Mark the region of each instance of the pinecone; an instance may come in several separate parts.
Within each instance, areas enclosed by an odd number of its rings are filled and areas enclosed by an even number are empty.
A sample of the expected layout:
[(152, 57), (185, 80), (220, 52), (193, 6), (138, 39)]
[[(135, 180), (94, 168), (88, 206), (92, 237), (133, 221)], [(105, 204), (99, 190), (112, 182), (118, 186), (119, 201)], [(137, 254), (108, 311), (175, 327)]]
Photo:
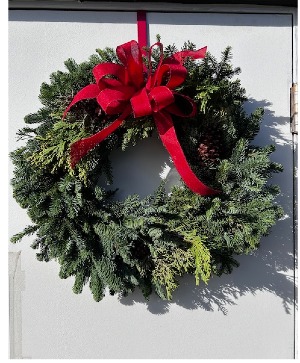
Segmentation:
[(200, 157), (200, 166), (209, 166), (209, 165), (218, 163), (220, 155), (221, 141), (219, 136), (214, 134), (215, 133), (209, 133), (211, 134), (206, 134), (201, 138), (201, 142), (198, 148), (198, 153)]

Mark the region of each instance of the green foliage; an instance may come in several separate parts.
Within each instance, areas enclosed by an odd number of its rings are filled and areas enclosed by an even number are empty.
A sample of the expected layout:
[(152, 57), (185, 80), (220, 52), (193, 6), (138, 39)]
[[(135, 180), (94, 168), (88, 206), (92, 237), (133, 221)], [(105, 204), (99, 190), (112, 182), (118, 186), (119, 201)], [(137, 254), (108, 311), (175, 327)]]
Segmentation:
[(191, 231), (183, 231), (181, 232), (185, 241), (191, 244), (190, 251), (195, 261), (195, 273), (194, 271), (196, 281), (196, 285), (199, 285), (200, 279), (207, 284), (211, 274), (211, 257), (209, 249), (205, 245), (202, 240), (198, 235), (196, 228)]
[(82, 128), (80, 123), (76, 122), (72, 123), (67, 123), (60, 120), (53, 124), (52, 128), (49, 131), (44, 137), (36, 136), (36, 138), (39, 142), (40, 150), (36, 153), (28, 157), (28, 161), (35, 167), (42, 169), (50, 168), (50, 173), (55, 173), (59, 170), (63, 170), (71, 173), (72, 171), (70, 167), (69, 154), (69, 145), (78, 139), (87, 136)]
[[(129, 196), (123, 201), (117, 200), (117, 190), (109, 190), (103, 181), (111, 183), (113, 179), (113, 171), (109, 156), (112, 150), (133, 146), (141, 139), (150, 137), (155, 127), (151, 117), (126, 120), (123, 126), (96, 147), (71, 170), (69, 163), (69, 153), (71, 143), (86, 136), (91, 135), (110, 124), (113, 118), (104, 114), (95, 100), (82, 101), (75, 105), (63, 121), (62, 116), (65, 109), (77, 91), (93, 81), (92, 68), (100, 62), (118, 62), (114, 49), (99, 50), (86, 62), (78, 64), (71, 58), (65, 62), (66, 72), (57, 71), (51, 75), (49, 84), (42, 83), (39, 97), (43, 106), (36, 113), (26, 116), (24, 120), (27, 125), (18, 132), (17, 137), (27, 143), (10, 154), (14, 167), (14, 177), (11, 182), (14, 197), (21, 207), (26, 209), (33, 224), (11, 238), (12, 243), (18, 242), (26, 235), (33, 240), (31, 247), (37, 250), (37, 259), (41, 261), (56, 260), (60, 265), (59, 277), (64, 278), (74, 277), (73, 293), (80, 293), (85, 285), (89, 286), (95, 300), (100, 301), (107, 292), (124, 296), (139, 287), (147, 299), (153, 291), (163, 299), (170, 299), (180, 283), (180, 277), (185, 274), (194, 274), (197, 286), (201, 281), (207, 284), (211, 276), (230, 272), (239, 265), (235, 258), (239, 254), (247, 254), (259, 248), (261, 237), (270, 233), (271, 228), (282, 215), (282, 209), (274, 201), (280, 190), (269, 182), (273, 174), (282, 171), (282, 166), (271, 161), (270, 155), (274, 150), (274, 146), (258, 147), (251, 143), (258, 132), (263, 115), (263, 109), (258, 109), (248, 116), (243, 109), (246, 100), (245, 91), (236, 77), (241, 70), (231, 65), (231, 51), (229, 46), (223, 52), (219, 62), (209, 52), (203, 61), (196, 62), (189, 59), (184, 63), (188, 70), (187, 80), (177, 91), (192, 97), (197, 104), (198, 112), (196, 117), (186, 120), (174, 116), (174, 122), (179, 140), (192, 169), (205, 183), (222, 191), (217, 197), (203, 197), (192, 192), (185, 185), (174, 187), (168, 195), (162, 183), (154, 194), (143, 199), (136, 195)], [(171, 56), (177, 49), (173, 44), (165, 48), (164, 56)], [(155, 70), (159, 57), (159, 51), (154, 48), (152, 64)], [(200, 144), (205, 144), (212, 152), (208, 155), (199, 152)], [(195, 49), (195, 45), (187, 41), (182, 49)]]
[(123, 152), (128, 146), (135, 146), (138, 142), (139, 140), (150, 137), (152, 135), (153, 131), (155, 128), (153, 121), (145, 117), (143, 121), (143, 119), (134, 120), (130, 120), (127, 124), (126, 130), (123, 137), (122, 144), (122, 148)]
[(178, 287), (179, 283), (176, 277), (188, 272), (194, 267), (194, 262), (192, 253), (190, 251), (186, 251), (180, 248), (177, 248), (169, 250), (166, 248), (161, 247), (157, 247), (156, 249), (151, 249), (153, 261), (155, 266), (152, 273), (153, 281), (156, 288), (157, 293), (162, 299), (166, 299), (171, 300), (173, 291)]

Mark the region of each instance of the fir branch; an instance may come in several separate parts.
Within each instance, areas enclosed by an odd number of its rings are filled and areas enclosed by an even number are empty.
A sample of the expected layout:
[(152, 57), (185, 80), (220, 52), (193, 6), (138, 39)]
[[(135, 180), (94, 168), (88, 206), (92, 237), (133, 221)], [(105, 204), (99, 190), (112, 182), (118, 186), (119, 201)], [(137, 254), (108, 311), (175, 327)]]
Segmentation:
[(25, 227), (23, 231), (18, 233), (11, 237), (10, 241), (13, 243), (15, 243), (20, 242), (23, 237), (32, 235), (33, 234), (39, 229), (38, 225), (30, 225), (26, 227)]

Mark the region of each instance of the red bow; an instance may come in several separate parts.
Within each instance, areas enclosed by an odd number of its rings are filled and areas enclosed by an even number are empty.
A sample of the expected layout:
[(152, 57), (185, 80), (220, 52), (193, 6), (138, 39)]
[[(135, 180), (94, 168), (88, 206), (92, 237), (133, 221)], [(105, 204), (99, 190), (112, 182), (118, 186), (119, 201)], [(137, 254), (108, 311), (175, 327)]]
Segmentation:
[[(148, 74), (145, 80), (143, 69), (145, 67), (142, 58), (142, 52), (137, 42), (133, 40), (117, 47), (116, 52), (119, 59), (123, 65), (112, 63), (103, 63), (93, 67), (93, 72), (96, 82), (85, 87), (77, 93), (65, 111), (64, 116), (76, 102), (86, 99), (95, 98), (103, 110), (108, 115), (121, 115), (107, 127), (93, 135), (75, 142), (71, 146), (71, 168), (93, 148), (118, 128), (131, 113), (136, 118), (152, 115), (162, 142), (172, 158), (175, 166), (186, 185), (194, 192), (203, 195), (213, 195), (219, 192), (202, 183), (192, 171), (187, 161), (177, 138), (172, 119), (171, 114), (183, 117), (193, 117), (196, 112), (196, 104), (188, 97), (172, 91), (186, 80), (187, 70), (183, 65), (185, 58), (190, 57), (194, 59), (205, 58), (206, 46), (196, 51), (186, 51), (178, 52), (163, 60), (163, 45), (158, 42), (151, 46), (149, 53), (149, 64)], [(156, 70), (152, 73), (151, 64), (151, 51), (154, 46), (158, 46), (160, 50), (160, 59)], [(180, 109), (177, 104), (178, 100), (185, 103), (184, 111)]]

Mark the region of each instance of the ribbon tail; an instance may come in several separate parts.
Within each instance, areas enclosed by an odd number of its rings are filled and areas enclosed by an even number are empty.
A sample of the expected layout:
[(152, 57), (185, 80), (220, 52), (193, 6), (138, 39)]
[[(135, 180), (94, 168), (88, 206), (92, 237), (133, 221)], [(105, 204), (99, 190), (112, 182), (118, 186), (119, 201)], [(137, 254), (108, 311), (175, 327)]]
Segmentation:
[(78, 162), (85, 156), (87, 155), (90, 150), (91, 150), (100, 143), (111, 134), (122, 124), (125, 119), (130, 113), (129, 108), (127, 108), (122, 114), (119, 119), (116, 120), (108, 126), (95, 134), (91, 136), (77, 141), (71, 144), (71, 151), (70, 155), (71, 161), (71, 168), (73, 169)]
[(207, 48), (206, 46), (202, 48), (195, 51), (191, 50), (180, 51), (175, 53), (171, 56), (165, 59), (164, 59), (163, 63), (165, 64), (174, 63), (178, 63), (182, 65), (186, 58), (189, 57), (193, 59), (198, 59), (205, 58)]
[(205, 58), (205, 57), (207, 50), (207, 46), (204, 47), (195, 51), (190, 50), (182, 51), (178, 52), (174, 54), (174, 58), (180, 61), (184, 61), (187, 57), (191, 57), (193, 59), (198, 59)]
[(211, 196), (220, 193), (220, 191), (212, 189), (201, 182), (191, 169), (187, 161), (183, 151), (178, 140), (171, 116), (162, 112), (159, 112), (154, 115), (154, 118), (158, 132), (163, 144), (169, 153), (173, 161), (176, 168), (185, 184), (195, 193), (199, 194), (203, 196)]
[(94, 98), (96, 98), (100, 91), (98, 85), (96, 84), (90, 84), (82, 89), (76, 94), (71, 102), (64, 112), (63, 117), (64, 119), (67, 113), (73, 105), (82, 100)]

